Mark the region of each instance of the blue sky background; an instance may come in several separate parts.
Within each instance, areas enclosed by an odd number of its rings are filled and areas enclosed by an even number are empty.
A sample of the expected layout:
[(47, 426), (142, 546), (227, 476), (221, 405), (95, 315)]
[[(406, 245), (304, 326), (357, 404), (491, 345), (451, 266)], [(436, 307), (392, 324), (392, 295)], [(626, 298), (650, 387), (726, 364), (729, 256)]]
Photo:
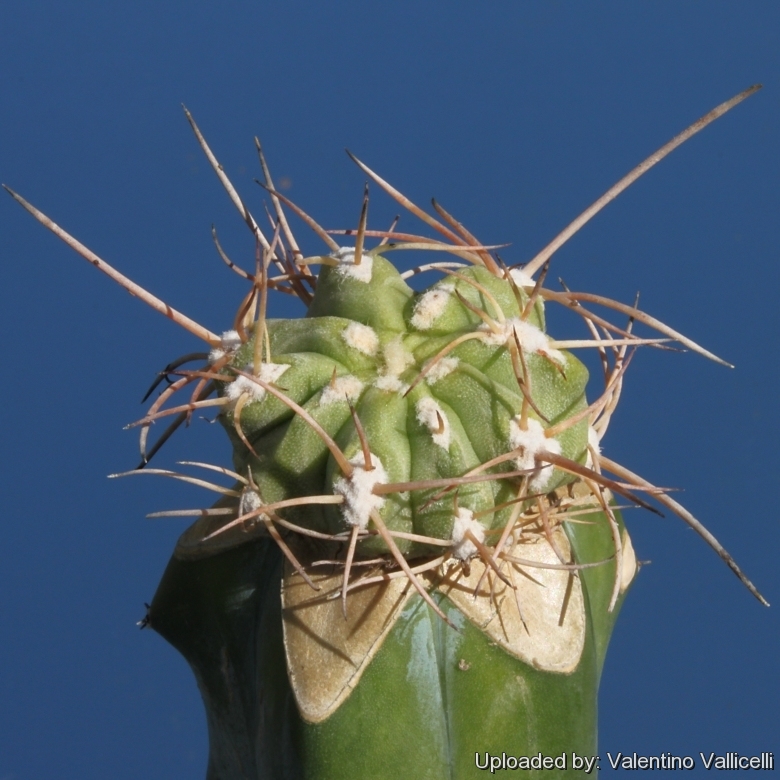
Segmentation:
[[(585, 207), (639, 161), (709, 109), (757, 81), (765, 88), (668, 158), (613, 203), (554, 257), (551, 279), (630, 302), (640, 289), (644, 308), (737, 365), (731, 371), (691, 354), (643, 352), (632, 362), (620, 409), (604, 442), (605, 453), (659, 484), (684, 488), (681, 500), (714, 531), (775, 607), (762, 609), (704, 543), (677, 520), (633, 512), (627, 519), (643, 568), (617, 625), (602, 681), (600, 736), (602, 776), (610, 776), (605, 751), (697, 755), (699, 751), (780, 752), (778, 520), (778, 326), (780, 167), (780, 5), (770, 2), (494, 3), (366, 2), (70, 3), (6, 0), (0, 6), (0, 178), (136, 281), (217, 332), (228, 326), (244, 289), (219, 261), (209, 237), (212, 221), (233, 258), (250, 260), (253, 243), (197, 147), (179, 106), (185, 102), (254, 212), (263, 213), (252, 135), (260, 135), (276, 178), (290, 179), (289, 195), (329, 227), (356, 223), (364, 178), (342, 152), (346, 146), (420, 204), (434, 195), (485, 242), (513, 242), (503, 255), (511, 264), (527, 260)], [(198, 347), (196, 340), (121, 291), (2, 196), (0, 200), (0, 315), (5, 342), (0, 583), (0, 780), (204, 777), (207, 733), (199, 695), (187, 665), (159, 636), (136, 630), (184, 522), (143, 519), (148, 511), (203, 504), (201, 491), (152, 478), (108, 482), (106, 474), (136, 465), (137, 437), (121, 427), (141, 415), (140, 398), (153, 377), (170, 359)], [(222, 432), (200, 421), (160, 453), (159, 466), (186, 457), (228, 462)], [(370, 209), (373, 225), (389, 225), (396, 207), (376, 192)], [(301, 228), (305, 247), (318, 248)]]

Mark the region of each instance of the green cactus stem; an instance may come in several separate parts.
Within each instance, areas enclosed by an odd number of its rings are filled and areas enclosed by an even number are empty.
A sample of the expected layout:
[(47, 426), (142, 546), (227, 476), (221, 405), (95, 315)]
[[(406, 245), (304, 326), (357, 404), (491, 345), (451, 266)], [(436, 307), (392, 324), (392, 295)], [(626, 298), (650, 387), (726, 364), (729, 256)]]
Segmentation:
[[(196, 137), (258, 244), (255, 267), (247, 272), (218, 253), (249, 285), (231, 328), (219, 336), (136, 286), (13, 192), (12, 196), (94, 265), (208, 344), (208, 353), (190, 354), (169, 365), (160, 377), (171, 381), (140, 421), (142, 464), (129, 474), (160, 474), (194, 483), (221, 495), (212, 507), (152, 514), (198, 517), (181, 537), (144, 622), (178, 648), (193, 668), (205, 702), (210, 738), (208, 779), (312, 779), (413, 777), (448, 780), (480, 776), (492, 754), (548, 762), (527, 776), (580, 777), (584, 771), (572, 758), (596, 755), (596, 693), (613, 622), (638, 568), (618, 503), (655, 510), (648, 500), (670, 509), (701, 534), (759, 600), (764, 600), (715, 538), (667, 493), (601, 454), (601, 446), (635, 348), (677, 342), (714, 360), (723, 361), (635, 307), (587, 293), (553, 291), (544, 285), (550, 255), (576, 230), (649, 167), (756, 89), (751, 88), (709, 113), (625, 177), (525, 266), (510, 268), (434, 201), (435, 217), (418, 208), (360, 161), (354, 161), (372, 181), (440, 235), (435, 237), (368, 228), (368, 186), (355, 229), (328, 232), (274, 188), (263, 153), (258, 149), (275, 220), (274, 236), (265, 237), (188, 114)], [(210, 471), (216, 481), (146, 466), (165, 441), (194, 411), (214, 408), (234, 447), (232, 466), (193, 462), (185, 465)], [(545, 306), (560, 305), (583, 317), (585, 337), (562, 339), (546, 333)], [(285, 205), (321, 237), (327, 252), (305, 258), (290, 228)], [(276, 292), (296, 296), (307, 308), (303, 319), (268, 319), (268, 295)], [(605, 387), (588, 401), (588, 371), (572, 351), (590, 348), (601, 355)], [(402, 272), (389, 258), (406, 249), (447, 256)], [(153, 447), (146, 441), (153, 422), (173, 418)], [(632, 332), (636, 322), (657, 332), (647, 339)]]

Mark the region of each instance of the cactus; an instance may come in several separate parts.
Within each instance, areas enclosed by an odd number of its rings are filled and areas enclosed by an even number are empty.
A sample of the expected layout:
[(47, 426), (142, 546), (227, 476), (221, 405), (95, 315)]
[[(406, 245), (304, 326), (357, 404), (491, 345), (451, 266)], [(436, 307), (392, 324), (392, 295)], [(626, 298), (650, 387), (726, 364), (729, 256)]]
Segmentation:
[[(435, 217), (425, 213), (353, 156), (361, 171), (442, 238), (368, 228), (368, 184), (356, 230), (327, 231), (275, 189), (263, 153), (257, 148), (273, 210), (271, 238), (263, 234), (187, 113), (198, 140), (257, 243), (254, 269), (242, 270), (215, 243), (223, 260), (250, 285), (230, 329), (218, 336), (135, 285), (12, 191), (22, 206), (98, 268), (208, 344), (208, 352), (190, 354), (170, 364), (159, 377), (170, 382), (140, 421), (142, 462), (131, 474), (160, 474), (195, 483), (221, 495), (211, 508), (153, 514), (198, 517), (181, 537), (144, 621), (179, 649), (193, 668), (206, 705), (210, 738), (209, 778), (469, 778), (506, 752), (509, 765), (574, 778), (590, 770), (574, 759), (596, 755), (596, 693), (611, 629), (637, 565), (617, 501), (655, 511), (650, 499), (675, 513), (704, 537), (758, 599), (765, 601), (714, 537), (670, 495), (603, 455), (600, 448), (635, 348), (676, 342), (722, 363), (719, 358), (633, 306), (585, 293), (550, 290), (544, 284), (550, 257), (579, 227), (657, 161), (757, 89), (753, 87), (713, 110), (625, 177), (525, 266), (511, 268), (434, 201)], [(229, 484), (146, 466), (169, 436), (198, 409), (214, 408), (233, 445), (232, 465), (187, 463), (229, 479)], [(582, 316), (587, 338), (557, 339), (546, 332), (545, 305), (558, 304)], [(328, 247), (325, 254), (304, 258), (287, 220), (285, 205), (313, 229)], [(571, 350), (598, 349), (605, 385), (594, 400), (585, 399), (589, 372)], [(308, 309), (301, 319), (268, 319), (269, 293), (295, 295)], [(401, 272), (389, 259), (405, 249), (448, 256)], [(152, 447), (146, 443), (152, 423), (174, 419)], [(658, 334), (644, 339), (632, 332), (637, 321)], [(592, 307), (627, 318), (616, 325)], [(435, 277), (425, 290), (417, 280)]]

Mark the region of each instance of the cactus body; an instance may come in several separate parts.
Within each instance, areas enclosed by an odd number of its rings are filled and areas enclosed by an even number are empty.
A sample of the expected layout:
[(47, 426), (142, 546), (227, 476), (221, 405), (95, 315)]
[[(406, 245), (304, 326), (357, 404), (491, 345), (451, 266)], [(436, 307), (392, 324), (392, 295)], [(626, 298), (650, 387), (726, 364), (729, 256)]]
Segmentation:
[[(589, 459), (585, 366), (571, 354), (557, 349), (544, 333), (544, 305), (524, 274), (470, 267), (451, 272), (425, 291), (416, 294), (387, 259), (376, 253), (323, 268), (305, 319), (256, 322), (243, 340), (229, 331), (210, 358), (219, 369), (217, 392), (225, 401), (220, 417), (233, 442), (235, 473), (248, 475), (237, 487), (237, 520), (204, 518), (185, 534), (150, 612), (151, 624), (182, 650), (196, 671), (211, 716), (212, 777), (342, 777), (346, 763), (362, 777), (384, 777), (390, 762), (402, 776), (469, 777), (477, 771), (477, 756), (511, 750), (517, 756), (595, 754), (595, 691), (614, 612), (608, 612), (616, 574), (612, 529), (628, 544), (621, 520), (607, 517), (591, 491), (574, 484), (577, 475), (541, 460), (548, 451), (576, 468)], [(354, 535), (353, 572), (368, 558), (376, 571), (399, 565), (393, 556), (427, 568), (420, 576), (438, 615), (403, 577), (376, 576), (342, 603), (330, 597), (352, 584), (343, 548)], [(309, 573), (306, 582), (265, 536), (274, 506), (296, 532), (286, 537), (288, 559)], [(264, 693), (239, 713), (226, 711), (243, 699), (248, 678)], [(230, 673), (214, 674), (216, 657), (227, 648)], [(502, 535), (509, 559), (498, 565), (491, 553)], [(254, 652), (245, 653), (246, 631), (259, 631)], [(248, 593), (235, 609), (214, 599)], [(566, 522), (567, 512), (588, 509), (575, 525)], [(253, 738), (261, 724), (273, 724), (258, 744)], [(621, 594), (634, 570), (631, 556), (620, 564), (629, 572)], [(335, 565), (316, 571), (317, 559), (332, 559)], [(313, 503), (316, 496), (342, 499), (341, 503)], [(578, 562), (598, 564), (578, 577)], [(399, 765), (398, 741), (408, 746)]]
[(552, 294), (523, 270), (504, 268), (462, 228), (454, 246), (419, 246), (430, 239), (412, 238), (411, 246), (448, 249), (471, 263), (435, 264), (442, 278), (417, 293), (385, 255), (398, 244), (364, 251), (366, 199), (354, 249), (332, 244), (315, 279), (304, 261), (286, 262), (314, 292), (296, 293), (308, 306), (304, 319), (268, 321), (264, 316), (270, 262), (282, 256), (269, 244), (254, 278), (256, 292), (210, 354), (207, 370), (221, 407), (219, 418), (233, 443), (234, 490), (216, 505), (223, 514), (203, 516), (183, 535), (151, 607), (149, 622), (185, 655), (195, 672), (206, 704), (211, 746), (208, 778), (469, 778), (479, 776), (495, 756), (511, 755), (519, 768), (536, 756), (554, 762), (555, 777), (583, 777), (573, 755), (595, 757), (597, 686), (614, 620), (637, 564), (612, 491), (645, 506), (629, 488), (649, 485), (600, 457), (599, 443), (619, 395), (629, 346), (642, 344), (628, 327), (597, 330), (585, 314), (605, 363), (605, 391), (589, 406), (585, 394), (589, 374), (580, 361), (545, 333), (545, 300), (581, 309), (577, 298)]
[[(539, 387), (537, 411), (527, 410), (527, 436), (584, 409), (587, 371), (577, 358), (549, 347), (543, 331), (543, 309), (539, 301), (526, 321), (520, 318), (529, 297), (523, 289), (480, 268), (467, 269), (416, 296), (394, 267), (379, 254), (363, 260), (368, 267), (361, 277), (349, 272), (362, 266), (346, 265), (323, 269), (307, 319), (267, 322), (273, 369), (261, 365), (260, 374), (275, 375), (286, 396), (307, 411), (359, 470), (352, 482), (365, 475), (361, 442), (349, 408), (353, 405), (385, 483), (413, 483), (459, 477), (517, 448), (513, 440), (521, 438), (523, 401), (507, 344), (528, 335), (534, 349), (524, 353), (530, 386)], [(337, 535), (355, 524), (368, 526), (368, 513), (361, 517), (359, 490), (348, 483), (322, 439), (302, 416), (247, 377), (239, 378), (249, 400), (241, 409), (240, 424), (245, 439), (238, 437), (233, 409), (220, 415), (234, 443), (234, 464), (238, 474), (250, 469), (262, 501), (267, 504), (298, 497), (340, 492), (348, 497), (342, 505), (307, 505), (288, 509), (289, 520), (309, 529)], [(439, 499), (437, 488), (387, 493), (374, 502), (388, 529), (444, 540), (452, 539), (456, 517), (488, 512), (515, 497), (511, 483), (502, 481), (472, 483), (459, 487), (455, 512), (452, 491)], [(527, 465), (520, 454), (497, 467), (505, 471), (529, 469), (530, 493), (547, 493), (573, 477), (551, 467), (537, 468), (532, 457)], [(545, 445), (575, 461), (584, 461), (587, 444), (587, 420), (581, 420)], [(503, 528), (514, 508), (510, 505), (485, 515), (476, 532)], [(232, 353), (229, 365), (252, 371), (253, 338)], [(399, 538), (398, 547), (409, 559), (436, 551), (430, 545)], [(364, 556), (389, 552), (383, 538), (375, 536), (359, 542), (359, 552)], [(491, 314), (497, 335), (457, 297)], [(462, 336), (475, 336), (460, 344), (435, 363), (435, 357)], [(237, 380), (223, 383), (219, 391), (228, 396)]]

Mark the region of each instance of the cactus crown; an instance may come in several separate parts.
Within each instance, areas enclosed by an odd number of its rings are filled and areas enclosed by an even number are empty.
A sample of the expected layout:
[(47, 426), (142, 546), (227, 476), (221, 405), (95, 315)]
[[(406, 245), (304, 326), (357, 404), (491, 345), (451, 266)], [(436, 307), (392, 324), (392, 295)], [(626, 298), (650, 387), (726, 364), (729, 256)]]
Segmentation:
[[(214, 506), (203, 510), (189, 537), (191, 555), (206, 555), (263, 534), (272, 536), (298, 575), (312, 588), (320, 588), (313, 574), (324, 562), (339, 568), (341, 580), (335, 591), (346, 613), (348, 592), (377, 581), (407, 579), (442, 618), (425, 578), (453, 571), (467, 575), (476, 559), (484, 576), (515, 588), (512, 561), (567, 572), (604, 561), (574, 561), (559, 528), (595, 506), (603, 511), (612, 529), (615, 565), (610, 610), (633, 573), (633, 556), (613, 514), (613, 495), (645, 508), (648, 495), (696, 529), (759, 599), (764, 600), (713, 536), (668, 494), (603, 455), (598, 448), (619, 398), (625, 373), (635, 348), (676, 342), (720, 362), (719, 358), (633, 306), (588, 293), (550, 290), (544, 283), (550, 255), (586, 221), (660, 158), (753, 91), (749, 90), (715, 109), (625, 177), (524, 267), (506, 268), (492, 246), (485, 246), (434, 200), (435, 218), (415, 205), (354, 157), (363, 173), (440, 236), (434, 237), (368, 228), (368, 185), (355, 229), (327, 231), (275, 189), (260, 145), (258, 151), (272, 210), (272, 237), (265, 236), (228, 179), (188, 112), (187, 117), (206, 155), (254, 237), (257, 247), (254, 268), (248, 271), (231, 262), (215, 239), (221, 258), (250, 285), (230, 329), (220, 337), (133, 284), (20, 197), (11, 193), (38, 219), (99, 268), (207, 343), (209, 352), (187, 355), (169, 364), (159, 377), (172, 380), (139, 422), (143, 471), (192, 481), (223, 494)], [(233, 478), (228, 488), (177, 473), (144, 467), (165, 441), (196, 410), (215, 406), (234, 447), (233, 469), (194, 463)], [(562, 341), (545, 333), (545, 307), (550, 302), (579, 314), (589, 337)], [(604, 388), (593, 401), (586, 401), (587, 370), (570, 350), (597, 348), (603, 368)], [(287, 220), (286, 206), (319, 235), (328, 252), (305, 258)], [(270, 292), (295, 296), (307, 307), (306, 318), (274, 321), (266, 316)], [(400, 273), (386, 256), (411, 248), (450, 256)], [(173, 415), (173, 422), (152, 447), (146, 443), (151, 424)], [(541, 540), (555, 553), (555, 561), (540, 562), (527, 553)], [(416, 293), (407, 282), (420, 274), (437, 275), (431, 287)], [(640, 338), (632, 332), (637, 321), (657, 331), (657, 338)], [(622, 325), (606, 319), (609, 312), (626, 318)]]

